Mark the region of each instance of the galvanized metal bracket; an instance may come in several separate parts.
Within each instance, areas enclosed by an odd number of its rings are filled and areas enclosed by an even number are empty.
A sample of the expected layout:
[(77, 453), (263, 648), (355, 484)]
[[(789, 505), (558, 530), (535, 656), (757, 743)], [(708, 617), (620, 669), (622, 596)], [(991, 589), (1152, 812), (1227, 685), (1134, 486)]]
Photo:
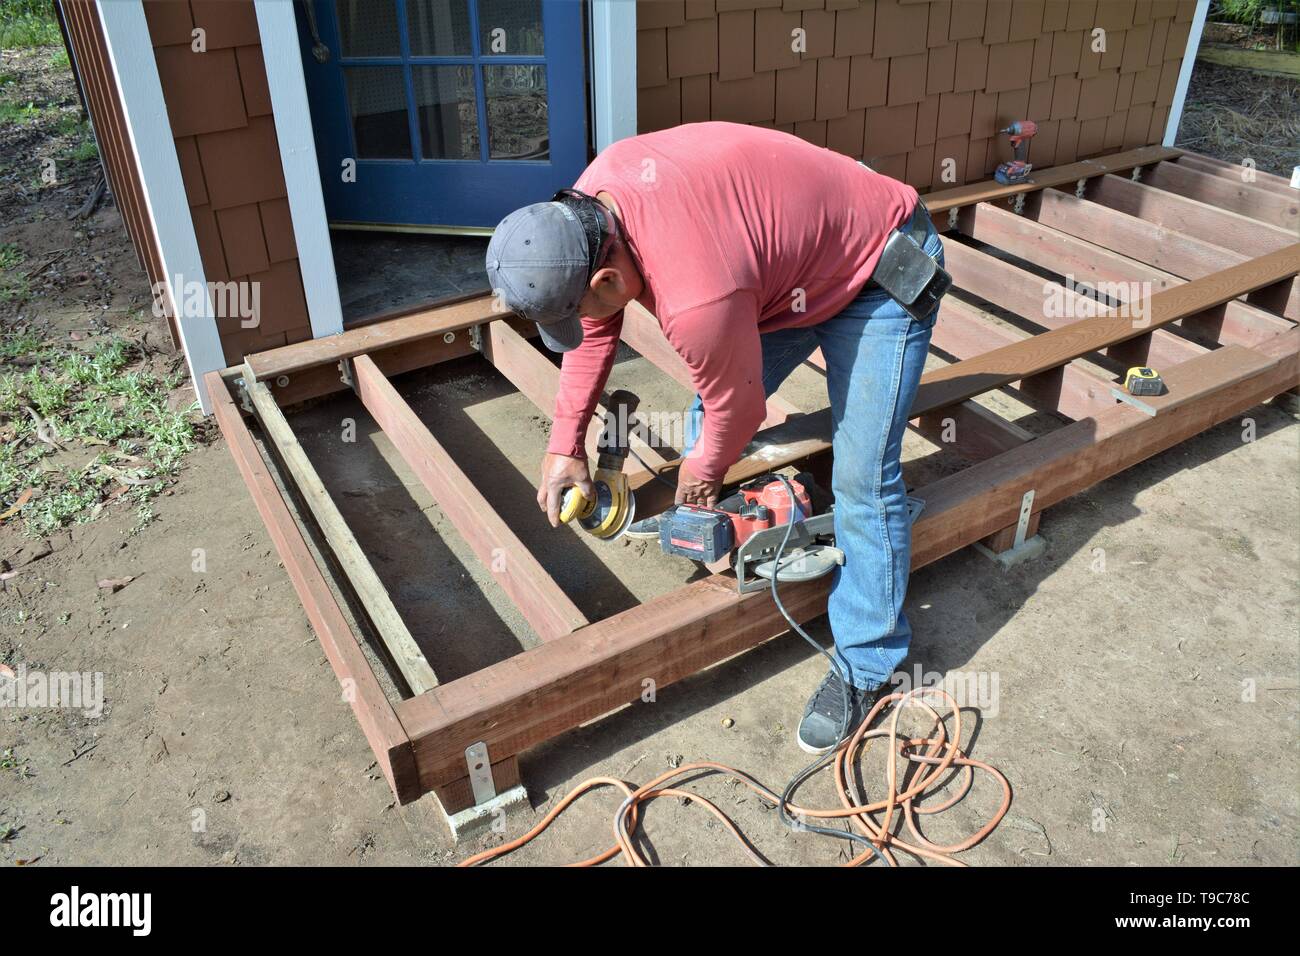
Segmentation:
[(482, 352), (483, 346), (482, 325), (473, 325), (468, 328), (468, 333), (471, 347), (476, 351)]
[(1076, 181), (1074, 197), (1081, 200), (1085, 198), (1086, 190), (1087, 178), (1081, 178)]
[(1019, 547), (1024, 544), (1032, 515), (1032, 509), (1035, 493), (1032, 488), (1023, 494), (1014, 541), (1014, 546)]
[(1018, 215), (1022, 215), (1024, 210), (1026, 193), (1018, 193), (1012, 198), (1011, 205), (1012, 212)]
[(958, 222), (958, 211), (959, 207), (954, 206), (949, 208), (948, 213), (948, 229), (956, 229)]
[(1139, 166), (1135, 166), (1131, 171), (1130, 177), (1133, 182), (1140, 182), (1142, 173), (1143, 167)]
[(234, 380), (239, 398), (241, 407), (246, 412), (252, 414), (254, 410), (249, 392), (248, 385), (243, 377), (239, 377)]
[(467, 747), (465, 751), (468, 773), (475, 804), (484, 804), (494, 799), (497, 793), (491, 770), (491, 764), (486, 743), (481, 741)]
[(356, 390), (355, 377), (352, 359), (345, 357), (338, 362), (338, 366), (340, 373), (340, 381), (351, 389)]

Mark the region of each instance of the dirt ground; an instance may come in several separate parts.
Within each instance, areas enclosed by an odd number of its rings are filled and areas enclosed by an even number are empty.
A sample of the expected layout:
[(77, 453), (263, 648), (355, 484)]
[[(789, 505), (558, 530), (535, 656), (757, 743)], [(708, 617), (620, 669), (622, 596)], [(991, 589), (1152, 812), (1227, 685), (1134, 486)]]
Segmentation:
[[(916, 634), (905, 672), (980, 674), (998, 690), (980, 715), (968, 710), (967, 751), (1006, 773), (1016, 798), (1000, 829), (962, 858), (973, 864), (1042, 865), (1292, 864), (1296, 863), (1300, 629), (1296, 583), (1300, 573), (1300, 431), (1287, 408), (1270, 402), (1060, 504), (1043, 516), (1044, 557), (1006, 572), (969, 548), (915, 574), (907, 603)], [(12, 669), (102, 673), (106, 704), (98, 717), (70, 709), (0, 708), (0, 859), (7, 864), (448, 864), (504, 838), (489, 831), (454, 847), (432, 799), (395, 806), (221, 439), (200, 428), (197, 445), (144, 524), (129, 506), (110, 500), (95, 518), (34, 540), (13, 519), (0, 526), (0, 555), (15, 572), (0, 589), (0, 662)], [(531, 645), (534, 637), (355, 401), (338, 396), (291, 415), (294, 426), (443, 681)], [(711, 759), (743, 767), (774, 788), (807, 763), (792, 737), (805, 700), (825, 664), (795, 636), (788, 634), (531, 751), (521, 760), (532, 807), (507, 817), (505, 837), (520, 834), (578, 782), (598, 773), (641, 783), (678, 762)], [(694, 568), (637, 543), (608, 544), (544, 526), (530, 499), (546, 425), (535, 409), (475, 359), (399, 378), (398, 387), (589, 617), (602, 618), (691, 579)], [(94, 184), (89, 172), (62, 191), (40, 189), (5, 207), (0, 242), (16, 242), (35, 265), (67, 246), (70, 262), (21, 305), (0, 310), (5, 324), (40, 316), (50, 337), (125, 335), (138, 342), (166, 340), (147, 310), (147, 289), (110, 203), (87, 222), (66, 220)], [(846, 857), (846, 843), (786, 831), (766, 804), (716, 778), (699, 784), (776, 863), (831, 864)], [(700, 808), (665, 800), (651, 807), (644, 827), (656, 858), (665, 864), (744, 863), (743, 853)], [(566, 862), (608, 845), (614, 798), (607, 792), (582, 799), (540, 842), (506, 861), (511, 865)], [(955, 841), (978, 826), (997, 804), (997, 787), (982, 777), (967, 800), (923, 827), (935, 843)], [(685, 396), (634, 358), (617, 366), (618, 384), (639, 391), (649, 408), (677, 408)], [(959, 465), (913, 435), (907, 449), (909, 483), (918, 485)], [(1002, 395), (987, 402), (1035, 432), (1051, 423)], [(812, 373), (799, 373), (788, 396), (809, 409), (818, 398)], [(868, 791), (879, 792), (880, 750), (867, 758)], [(825, 782), (806, 790), (809, 803), (832, 804)], [(342, 442), (345, 418), (357, 421), (357, 441)], [(132, 577), (115, 592), (97, 582)], [(824, 619), (810, 630), (828, 640)]]

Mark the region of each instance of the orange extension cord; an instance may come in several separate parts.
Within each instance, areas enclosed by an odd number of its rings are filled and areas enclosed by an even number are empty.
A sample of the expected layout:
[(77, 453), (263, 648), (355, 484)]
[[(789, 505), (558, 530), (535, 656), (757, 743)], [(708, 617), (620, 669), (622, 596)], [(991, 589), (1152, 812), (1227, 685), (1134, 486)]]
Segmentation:
[[(925, 687), (880, 698), (853, 735), (838, 747), (833, 764), (836, 790), (842, 807), (835, 809), (809, 809), (787, 804), (788, 812), (797, 817), (823, 819), (845, 818), (876, 847), (892, 867), (898, 865), (891, 849), (953, 866), (966, 866), (953, 856), (976, 845), (995, 829), (1011, 805), (1012, 793), (1008, 779), (994, 767), (966, 756), (957, 745), (961, 739), (961, 712), (955, 699), (941, 688)], [(674, 768), (635, 790), (623, 781), (608, 777), (591, 777), (569, 793), (527, 833), (500, 846), (471, 856), (459, 865), (470, 866), (496, 859), (529, 844), (549, 827), (561, 813), (586, 792), (605, 785), (620, 790), (625, 797), (612, 823), (616, 844), (597, 855), (570, 865), (593, 867), (621, 854), (629, 866), (650, 866), (633, 844), (640, 805), (663, 796), (685, 798), (704, 807), (718, 819), (758, 865), (769, 865), (734, 824), (716, 805), (696, 794), (667, 785), (673, 779), (692, 773), (721, 774), (734, 778), (775, 805), (782, 799), (745, 772), (713, 762), (697, 762)], [(953, 845), (937, 846), (925, 838), (917, 828), (916, 815), (940, 813), (958, 803), (971, 788), (976, 767), (994, 776), (1003, 788), (1003, 800), (993, 817), (970, 837)], [(887, 797), (871, 804), (862, 804), (849, 785), (849, 775), (866, 740), (888, 736)], [(923, 708), (935, 721), (927, 737), (899, 738), (897, 730), (898, 717), (907, 706)], [(957, 793), (937, 806), (925, 807), (918, 805), (929, 788), (942, 789), (943, 779), (951, 767), (964, 767), (963, 781)], [(921, 698), (927, 696), (943, 697), (954, 719), (953, 740), (947, 738), (945, 718)], [(899, 791), (898, 757), (919, 765), (912, 783)], [(887, 728), (867, 729), (890, 703), (896, 704)], [(893, 832), (900, 814), (915, 842), (906, 842)], [(876, 855), (869, 848), (844, 865), (856, 867)]]

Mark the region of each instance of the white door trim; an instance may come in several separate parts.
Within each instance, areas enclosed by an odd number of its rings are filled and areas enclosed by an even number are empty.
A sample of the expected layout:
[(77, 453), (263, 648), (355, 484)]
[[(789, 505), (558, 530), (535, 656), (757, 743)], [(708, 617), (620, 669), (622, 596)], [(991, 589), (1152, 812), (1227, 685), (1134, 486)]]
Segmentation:
[(255, 7), (295, 239), (313, 339), (343, 332), (341, 304), (322, 190), (293, 3), (282, 0), (255, 0)]
[(1182, 61), (1176, 88), (1167, 121), (1163, 142), (1165, 147), (1172, 147), (1176, 139), (1191, 77), (1209, 7), (1209, 0), (1198, 0)]
[(170, 298), (190, 374), (204, 412), (210, 412), (211, 405), (203, 383), (203, 374), (225, 367), (224, 355), (209, 295), (186, 295), (186, 289), (208, 289), (144, 10), (141, 0), (117, 0), (93, 5), (100, 18), (111, 69), (120, 92), (126, 130), (136, 162), (149, 225), (159, 251), (167, 294)]
[(596, 152), (602, 151), (614, 142), (637, 133), (636, 82), (636, 3), (629, 0), (591, 0), (592, 93)]

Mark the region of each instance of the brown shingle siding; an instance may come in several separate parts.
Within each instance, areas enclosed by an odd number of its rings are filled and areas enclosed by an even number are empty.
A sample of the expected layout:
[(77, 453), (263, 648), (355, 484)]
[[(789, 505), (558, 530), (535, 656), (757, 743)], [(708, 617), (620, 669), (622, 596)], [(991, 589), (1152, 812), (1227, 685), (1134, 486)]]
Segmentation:
[(260, 37), (253, 3), (243, 0), (189, 0), (195, 28), (202, 28), (206, 34), (206, 48), (211, 50), (248, 45), (260, 45)]
[[(258, 281), (263, 319), (257, 328), (243, 329), (238, 320), (219, 319), (218, 327), (227, 361), (239, 361), (247, 353), (306, 338), (311, 334), (265, 69), (253, 4), (250, 0), (145, 0), (144, 6), (205, 275), (209, 281)], [(206, 52), (193, 50), (188, 33), (194, 26), (205, 29)]]
[(240, 128), (248, 123), (235, 52), (231, 49), (215, 49), (204, 52), (194, 52), (188, 44), (157, 47), (155, 53), (161, 83), (174, 136), (186, 136)]
[(250, 116), (272, 115), (273, 110), (260, 46), (245, 46), (236, 48), (236, 57), (245, 104), (246, 113)]
[(223, 209), (216, 211), (217, 226), (220, 232), (228, 270), (235, 275), (265, 272), (270, 266), (260, 214), (256, 202), (245, 205)]
[[(1157, 141), (1158, 122), (1170, 104), (1194, 4), (1177, 0), (722, 0), (712, 3), (640, 2), (639, 38), (642, 130), (711, 117), (784, 129), (926, 187), (986, 178), (998, 160), (1011, 157), (1010, 145), (997, 131), (1016, 119), (1034, 119), (1041, 129), (1030, 151), (1033, 163), (1061, 163), (1115, 149), (1135, 139)], [(1106, 52), (1091, 50), (1097, 27)], [(806, 47), (791, 49), (801, 30)]]

